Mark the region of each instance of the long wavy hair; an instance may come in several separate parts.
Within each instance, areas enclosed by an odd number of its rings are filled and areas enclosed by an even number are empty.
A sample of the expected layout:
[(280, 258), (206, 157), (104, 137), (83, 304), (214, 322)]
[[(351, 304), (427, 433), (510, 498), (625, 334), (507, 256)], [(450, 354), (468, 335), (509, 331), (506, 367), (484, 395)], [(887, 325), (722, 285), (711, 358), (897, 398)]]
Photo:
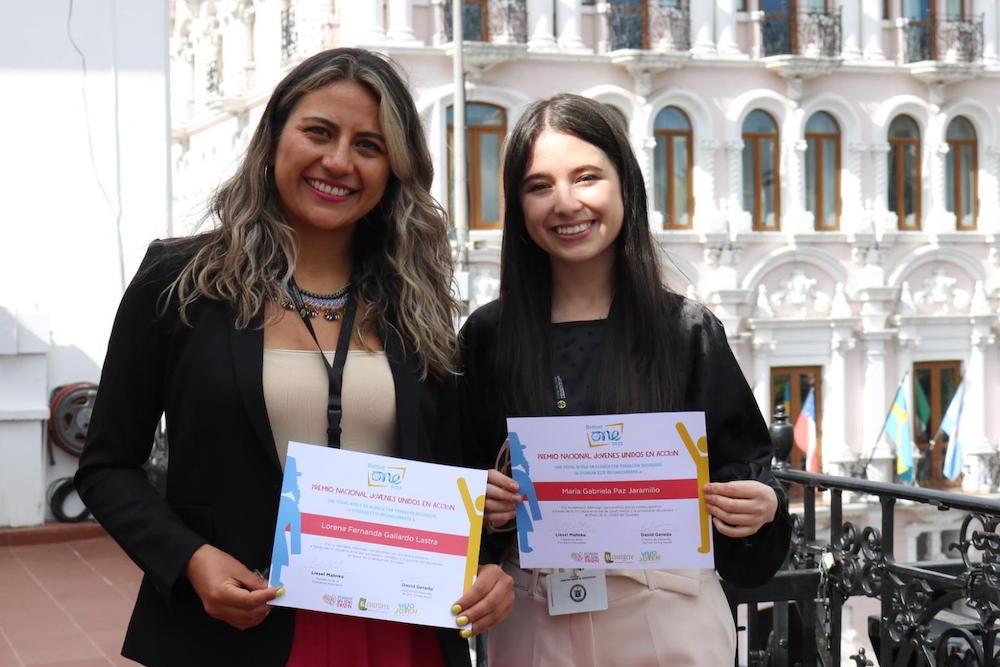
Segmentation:
[(304, 95), (335, 82), (349, 80), (366, 87), (379, 102), (379, 120), (386, 142), (392, 174), (383, 197), (358, 225), (353, 241), (354, 284), (365, 314), (358, 324), (358, 334), (373, 327), (381, 336), (399, 334), (408, 350), (417, 355), (422, 375), (440, 378), (454, 371), (456, 302), (451, 295), (452, 265), (445, 212), (429, 193), (434, 169), (414, 101), (394, 63), (384, 56), (360, 49), (339, 48), (318, 53), (295, 67), (275, 88), (237, 170), (215, 193), (209, 205), (208, 217), (216, 227), (198, 238), (196, 252), (167, 291), (179, 304), (181, 319), (186, 322), (190, 306), (200, 297), (229, 303), (234, 310), (236, 327), (248, 328), (262, 312), (267, 301), (279, 301), (286, 293), (297, 262), (296, 233), (283, 217), (280, 198), (269, 163), (290, 113)]
[(616, 170), (621, 184), (624, 216), (621, 230), (614, 242), (613, 296), (599, 374), (597, 409), (603, 413), (647, 412), (670, 409), (677, 395), (671, 367), (676, 322), (670, 316), (668, 305), (670, 294), (664, 284), (658, 252), (648, 221), (646, 193), (642, 173), (621, 123), (600, 103), (578, 95), (562, 94), (531, 104), (507, 139), (503, 165), (504, 231), (501, 256), (500, 321), (496, 361), (507, 415), (537, 415), (551, 412), (547, 391), (553, 380), (544, 374), (549, 367), (548, 328), (551, 322), (552, 280), (550, 258), (528, 235), (522, 205), (522, 184), (537, 138), (545, 128), (572, 135), (604, 151)]

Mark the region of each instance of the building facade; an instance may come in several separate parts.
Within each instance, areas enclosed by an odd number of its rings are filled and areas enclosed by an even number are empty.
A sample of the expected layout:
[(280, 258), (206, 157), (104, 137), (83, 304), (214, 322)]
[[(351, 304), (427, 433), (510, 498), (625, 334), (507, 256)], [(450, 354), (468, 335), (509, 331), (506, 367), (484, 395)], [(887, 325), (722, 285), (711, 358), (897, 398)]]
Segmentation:
[[(495, 297), (499, 274), (500, 221), (499, 158), (505, 136), (530, 102), (561, 91), (584, 94), (612, 106), (625, 123), (646, 178), (653, 230), (668, 260), (670, 287), (707, 304), (724, 323), (733, 349), (768, 419), (780, 403), (794, 419), (812, 391), (824, 472), (892, 478), (894, 450), (881, 428), (898, 389), (906, 398), (918, 445), (917, 478), (926, 485), (955, 486), (940, 473), (948, 441), (937, 432), (958, 384), (965, 383), (960, 438), (964, 451), (962, 485), (969, 491), (993, 490), (1000, 437), (1000, 139), (1000, 0), (463, 0), (463, 18), (469, 187), (468, 297), (472, 309)], [(205, 200), (238, 159), (277, 80), (306, 55), (331, 46), (363, 46), (387, 52), (405, 68), (427, 130), (436, 167), (434, 194), (443, 204), (451, 201), (449, 144), (453, 100), (451, 0), (174, 0), (172, 5), (171, 76), (175, 232), (190, 231)]]

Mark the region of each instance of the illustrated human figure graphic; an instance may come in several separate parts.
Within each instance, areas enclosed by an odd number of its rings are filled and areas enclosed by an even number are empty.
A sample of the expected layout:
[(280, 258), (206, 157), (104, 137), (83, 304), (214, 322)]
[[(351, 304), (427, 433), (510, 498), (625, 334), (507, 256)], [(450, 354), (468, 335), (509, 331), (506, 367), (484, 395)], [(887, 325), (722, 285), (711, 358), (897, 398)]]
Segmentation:
[(485, 495), (478, 496), (474, 501), (469, 490), (467, 481), (462, 477), (458, 477), (457, 484), (470, 521), (470, 538), (468, 544), (463, 593), (472, 586), (475, 574), (478, 568), (478, 559), (482, 533), (482, 526), (486, 499)]
[(704, 487), (710, 480), (707, 436), (702, 436), (695, 442), (683, 422), (677, 421), (676, 429), (696, 466), (697, 477), (701, 543), (698, 549), (698, 553), (709, 553), (710, 547), (709, 516), (704, 496)]
[[(285, 473), (283, 479), (279, 504), (277, 522), (273, 546), (270, 579), (270, 586), (282, 586), (281, 575), (282, 567), (289, 564), (290, 554), (297, 555), (301, 553), (301, 518), (298, 504), (301, 494), (298, 483), (298, 477), (302, 475), (297, 470), (295, 457), (287, 456), (285, 464)], [(291, 543), (290, 552), (285, 536), (286, 526), (289, 530)]]
[(542, 516), (534, 486), (530, 476), (530, 466), (524, 455), (525, 447), (520, 441), (517, 433), (511, 432), (508, 437), (511, 467), (511, 477), (519, 484), (519, 492), (525, 500), (516, 506), (516, 523), (520, 547), (523, 552), (528, 553), (533, 551), (528, 542), (527, 533), (533, 531), (533, 521), (541, 520)]

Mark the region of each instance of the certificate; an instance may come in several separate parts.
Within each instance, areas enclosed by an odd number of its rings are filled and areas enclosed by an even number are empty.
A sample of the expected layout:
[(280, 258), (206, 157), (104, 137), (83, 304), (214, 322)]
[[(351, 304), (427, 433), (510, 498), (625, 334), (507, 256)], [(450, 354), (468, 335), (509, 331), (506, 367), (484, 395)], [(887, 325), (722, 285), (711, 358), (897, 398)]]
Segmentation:
[(269, 584), (286, 588), (284, 595), (270, 603), (275, 605), (432, 626), (455, 628), (451, 607), (471, 585), (477, 571), (487, 471), (469, 469), (373, 455), (294, 442), (289, 444), (279, 505)]
[(508, 418), (511, 475), (519, 484), (524, 501), (517, 509), (516, 518), (520, 563), (524, 568), (649, 569), (682, 568), (713, 568), (712, 535), (702, 489), (709, 480), (708, 451), (704, 412), (688, 412), (560, 417)]

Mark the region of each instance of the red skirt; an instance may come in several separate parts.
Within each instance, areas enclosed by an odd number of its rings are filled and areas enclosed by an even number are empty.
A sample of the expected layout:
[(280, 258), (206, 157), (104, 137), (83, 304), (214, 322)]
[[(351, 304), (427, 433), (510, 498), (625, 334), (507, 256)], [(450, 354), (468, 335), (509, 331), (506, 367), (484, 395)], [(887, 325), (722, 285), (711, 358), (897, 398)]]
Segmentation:
[(297, 610), (292, 651), (286, 667), (444, 667), (445, 663), (435, 628), (408, 624), (303, 610)]

